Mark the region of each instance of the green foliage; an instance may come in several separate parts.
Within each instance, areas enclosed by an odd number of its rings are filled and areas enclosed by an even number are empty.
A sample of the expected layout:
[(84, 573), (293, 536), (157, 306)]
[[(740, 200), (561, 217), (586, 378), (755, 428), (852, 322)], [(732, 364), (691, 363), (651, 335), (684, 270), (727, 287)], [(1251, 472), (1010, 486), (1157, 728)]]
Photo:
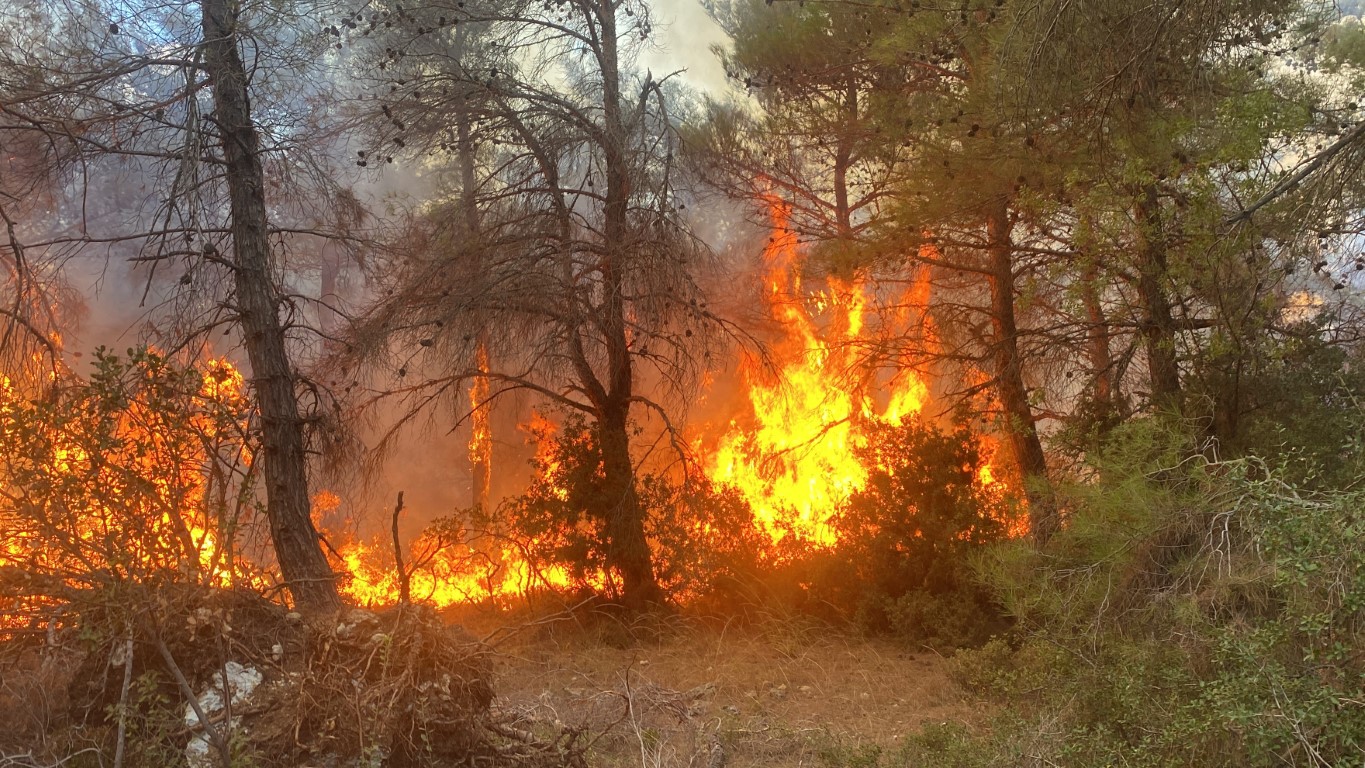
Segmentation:
[(817, 601), (838, 607), (866, 630), (894, 633), (910, 642), (943, 647), (976, 644), (1000, 627), (998, 609), (972, 576), (971, 563), (986, 543), (1003, 538), (1009, 511), (1001, 498), (979, 482), (978, 473), (983, 462), (977, 439), (962, 425), (948, 432), (915, 420), (901, 426), (880, 425), (870, 433), (869, 444), (857, 454), (864, 465), (872, 468), (864, 488), (852, 496), (834, 520), (840, 543), (831, 552), (811, 557), (810, 595)]
[(875, 745), (847, 746), (836, 744), (825, 745), (819, 752), (818, 756), (821, 764), (827, 768), (880, 768), (883, 764), (884, 751)]
[[(1241, 423), (1235, 438), (1221, 446), (1227, 455), (1265, 456), (1280, 477), (1293, 484), (1316, 489), (1343, 488), (1361, 475), (1361, 438), (1365, 415), (1360, 398), (1365, 389), (1365, 366), (1360, 353), (1329, 341), (1329, 328), (1339, 320), (1325, 312), (1323, 316), (1291, 326), (1282, 334), (1261, 338), (1254, 355), (1250, 355), (1239, 379)], [(1191, 389), (1195, 395), (1207, 397), (1210, 384), (1220, 376), (1214, 371), (1193, 379)]]
[(903, 743), (896, 749), (884, 749), (875, 745), (849, 746), (838, 744), (827, 745), (819, 753), (820, 763), (827, 768), (917, 768), (921, 766), (933, 766), (937, 768), (988, 768), (992, 766), (1014, 764), (999, 761), (996, 756), (980, 749), (979, 738), (959, 723), (927, 724), (920, 733), (907, 735)]
[(1351, 68), (1358, 83), (1360, 77), (1359, 70), (1365, 67), (1365, 27), (1359, 18), (1352, 17), (1342, 20), (1331, 27), (1324, 35), (1322, 41), (1322, 54), (1329, 66), (1337, 70)]
[(1024, 742), (1049, 765), (1211, 766), (1360, 765), (1365, 741), (1365, 670), (1365, 557), (1357, 543), (1365, 532), (1365, 492), (1358, 490), (1307, 491), (1289, 484), (1258, 460), (1210, 462), (1190, 450), (1186, 428), (1171, 428), (1154, 419), (1120, 428), (1109, 450), (1092, 457), (1093, 481), (1062, 490), (1071, 522), (1043, 552), (1013, 541), (994, 548), (983, 572), (1001, 601), (1019, 621), (1011, 637), (956, 656), (959, 680), (999, 704), (1004, 713), (990, 731), (963, 742), (941, 743), (939, 764), (968, 755), (992, 755), (990, 764), (1013, 764), (1009, 755)]
[[(542, 453), (532, 462), (537, 474), (526, 493), (507, 502), (505, 513), (536, 567), (563, 567), (580, 589), (613, 588), (612, 583), (598, 584), (599, 574), (610, 574), (605, 521), (617, 499), (608, 491), (598, 437), (592, 425), (581, 418), (571, 416), (555, 435), (541, 435)], [(732, 583), (751, 579), (762, 543), (752, 523), (752, 512), (736, 491), (718, 488), (695, 472), (680, 478), (658, 474), (640, 473), (636, 490), (645, 516), (645, 527), (661, 585), (670, 595), (698, 597)]]

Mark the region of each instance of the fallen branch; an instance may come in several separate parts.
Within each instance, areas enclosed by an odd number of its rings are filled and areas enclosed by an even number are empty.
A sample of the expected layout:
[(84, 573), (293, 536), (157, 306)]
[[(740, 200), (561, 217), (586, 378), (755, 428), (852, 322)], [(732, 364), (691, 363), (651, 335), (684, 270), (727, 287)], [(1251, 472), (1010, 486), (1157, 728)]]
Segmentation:
[[(212, 722), (205, 712), (188, 681), (179, 667), (169, 649), (161, 638), (159, 633), (154, 633), (154, 638), (158, 651), (182, 692), (186, 697), (206, 735), (220, 756), (222, 766), (226, 768), (231, 765), (230, 749), (227, 741), (219, 731), (213, 727)], [(232, 695), (224, 681), (225, 697)]]

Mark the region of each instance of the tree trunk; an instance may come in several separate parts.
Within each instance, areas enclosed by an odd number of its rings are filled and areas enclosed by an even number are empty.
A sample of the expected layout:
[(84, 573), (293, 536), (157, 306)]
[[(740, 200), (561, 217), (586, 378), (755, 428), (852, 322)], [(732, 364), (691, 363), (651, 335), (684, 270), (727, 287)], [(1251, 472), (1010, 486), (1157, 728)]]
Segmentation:
[[(471, 432), (468, 448), (468, 457), (471, 465), (472, 487), (472, 502), (486, 514), (490, 512), (492, 452), (490, 381), (486, 375), (480, 375), (471, 382), (469, 395), (471, 412), (470, 416)], [(486, 332), (480, 331), (476, 354), (476, 363), (481, 374), (489, 372), (489, 362)]]
[(1176, 331), (1169, 299), (1165, 288), (1168, 266), (1163, 235), (1159, 200), (1155, 186), (1147, 185), (1135, 206), (1137, 255), (1139, 259), (1137, 289), (1143, 312), (1142, 331), (1145, 342), (1153, 403), (1160, 407), (1175, 407), (1179, 405), (1181, 388), (1176, 350)]
[(1018, 334), (1014, 309), (1013, 245), (1007, 204), (1003, 199), (991, 205), (987, 213), (987, 225), (993, 341), (993, 354), (997, 394), (1007, 423), (1005, 427), (1013, 455), (1025, 485), (1029, 509), (1030, 532), (1038, 543), (1045, 543), (1057, 529), (1055, 505), (1049, 492), (1046, 461), (1023, 377), (1023, 367), (1018, 345)]
[[(852, 223), (850, 207), (848, 173), (853, 161), (853, 140), (848, 129), (836, 136), (836, 148), (833, 169), (836, 229), (838, 238), (846, 239), (851, 237)], [(844, 106), (850, 130), (856, 124), (858, 113), (858, 94), (856, 86), (851, 85), (846, 88)]]
[[(473, 503), (486, 514), (491, 511), (492, 433), (491, 406), (489, 402), (490, 380), (486, 375), (480, 375), (470, 383), (471, 435), (468, 453), (471, 469)], [(466, 243), (473, 243), (480, 235), (480, 220), (477, 202), (476, 148), (473, 141), (469, 115), (465, 110), (457, 113), (457, 147), (461, 181), (461, 213), (463, 217), (463, 233)], [(481, 328), (477, 337), (476, 362), (480, 373), (485, 374), (490, 370), (487, 330)], [(481, 243), (476, 253), (483, 253)]]
[(257, 395), (261, 421), (268, 515), (274, 547), (284, 579), (299, 609), (329, 610), (341, 607), (333, 573), (325, 557), (311, 519), (302, 427), (295, 390), (295, 381), (278, 316), (278, 299), (271, 270), (263, 176), (259, 155), (259, 137), (251, 117), (245, 67), (237, 49), (236, 21), (228, 0), (201, 0), (205, 66), (213, 84), (216, 120), (220, 133), (230, 198), (236, 304)]
[(1239, 349), (1226, 356), (1219, 373), (1211, 377), (1213, 385), (1212, 400), (1212, 417), (1205, 433), (1215, 439), (1218, 446), (1227, 446), (1233, 443), (1238, 436), (1242, 411), (1241, 382), (1244, 365), (1244, 357)]
[(612, 407), (598, 423), (598, 437), (603, 459), (603, 471), (606, 481), (608, 509), (604, 509), (607, 553), (607, 560), (622, 577), (623, 603), (629, 608), (638, 609), (662, 601), (663, 595), (656, 578), (651, 553), (644, 529), (644, 517), (635, 484), (634, 467), (631, 457), (626, 407)]
[(1121, 418), (1115, 372), (1115, 364), (1110, 348), (1109, 324), (1101, 302), (1098, 265), (1092, 262), (1086, 266), (1081, 284), (1082, 300), (1087, 319), (1086, 339), (1086, 349), (1091, 375), (1091, 409), (1093, 413), (1095, 427), (1102, 434), (1109, 431)]
[(603, 81), (603, 156), (606, 186), (604, 201), (602, 274), (603, 288), (602, 327), (606, 349), (606, 396), (599, 408), (599, 431), (607, 485), (611, 492), (610, 509), (606, 510), (608, 558), (622, 576), (625, 604), (638, 608), (661, 598), (644, 529), (644, 512), (639, 503), (629, 446), (628, 419), (633, 390), (633, 373), (627, 331), (624, 271), (630, 248), (627, 215), (632, 181), (627, 153), (627, 127), (624, 123), (614, 2), (599, 0), (597, 10), (601, 28), (601, 69)]

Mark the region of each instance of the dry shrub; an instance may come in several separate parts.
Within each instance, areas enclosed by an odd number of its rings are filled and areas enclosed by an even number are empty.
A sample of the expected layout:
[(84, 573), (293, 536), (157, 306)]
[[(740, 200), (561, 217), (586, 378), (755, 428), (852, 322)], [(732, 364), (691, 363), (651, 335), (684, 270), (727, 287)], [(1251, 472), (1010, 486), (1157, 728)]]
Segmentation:
[(458, 629), (444, 625), (429, 611), (409, 606), (378, 613), (353, 609), (334, 622), (309, 624), (309, 647), (294, 674), (267, 680), (252, 698), (261, 718), (244, 717), (242, 732), (264, 756), (291, 755), (279, 765), (289, 765), (324, 754), (361, 761), (378, 754), (390, 766), (464, 762), (477, 757), (492, 762), (498, 756), (485, 725), (493, 696), (485, 648)]
[[(354, 609), (332, 616), (302, 616), (250, 592), (175, 586), (109, 600), (92, 600), (82, 613), (77, 641), (84, 654), (65, 685), (69, 706), (57, 729), (92, 735), (104, 755), (112, 756), (121, 730), (128, 745), (124, 765), (133, 768), (183, 760), (187, 745), (198, 737), (207, 742), (211, 763), (226, 749), (232, 763), (266, 768), (304, 765), (409, 767), (478, 764), (492, 766), (570, 766), (582, 763), (577, 733), (530, 731), (524, 723), (493, 713), (490, 649), (457, 627), (449, 626), (430, 609), (408, 605), (377, 612)], [(212, 728), (202, 730), (194, 717), (186, 717), (191, 691), (199, 703), (233, 669), (249, 669), (261, 681), (224, 712), (204, 704)], [(16, 679), (22, 668), (11, 665), (6, 681)], [(122, 652), (132, 638), (132, 657)]]

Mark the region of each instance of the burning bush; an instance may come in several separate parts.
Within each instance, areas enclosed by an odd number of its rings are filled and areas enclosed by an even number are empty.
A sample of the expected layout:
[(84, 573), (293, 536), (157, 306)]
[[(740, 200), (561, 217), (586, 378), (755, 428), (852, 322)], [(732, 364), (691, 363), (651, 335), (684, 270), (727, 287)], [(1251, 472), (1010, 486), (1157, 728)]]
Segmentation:
[(71, 600), (75, 592), (118, 583), (189, 582), (224, 585), (249, 579), (235, 548), (238, 530), (253, 506), (251, 457), (255, 445), (248, 431), (250, 404), (241, 389), (241, 376), (229, 363), (213, 362), (202, 368), (176, 366), (160, 355), (144, 350), (120, 357), (97, 351), (95, 371), (88, 381), (60, 380), (41, 397), (27, 397), (0, 378), (0, 531), (0, 622), (11, 627), (29, 620), (38, 605)]
[[(612, 573), (605, 524), (613, 499), (605, 487), (601, 453), (594, 430), (583, 419), (571, 418), (554, 434), (541, 438), (550, 441), (533, 462), (538, 472), (527, 492), (509, 501), (504, 510), (513, 530), (526, 541), (528, 558), (545, 570), (558, 569), (567, 574), (570, 587), (618, 596), (619, 588)], [(716, 487), (698, 473), (684, 472), (680, 478), (659, 474), (641, 474), (637, 491), (646, 516), (646, 529), (661, 586), (672, 595), (699, 596), (723, 584), (753, 574), (764, 539), (754, 526), (750, 507), (736, 491)]]
[(494, 714), (487, 648), (422, 608), (407, 605), (385, 612), (354, 611), (305, 618), (249, 588), (267, 584), (241, 550), (240, 530), (254, 506), (250, 403), (241, 390), (242, 379), (228, 363), (182, 367), (153, 352), (135, 351), (123, 358), (99, 352), (89, 381), (61, 380), (39, 396), (27, 396), (0, 379), (0, 637), (1, 723), (24, 721), (24, 731), (0, 731), (0, 752), (41, 743), (28, 757), (62, 763), (79, 753), (112, 757), (115, 766), (299, 765), (390, 766), (469, 764), (557, 766), (582, 763), (572, 732), (542, 742), (518, 723)]

